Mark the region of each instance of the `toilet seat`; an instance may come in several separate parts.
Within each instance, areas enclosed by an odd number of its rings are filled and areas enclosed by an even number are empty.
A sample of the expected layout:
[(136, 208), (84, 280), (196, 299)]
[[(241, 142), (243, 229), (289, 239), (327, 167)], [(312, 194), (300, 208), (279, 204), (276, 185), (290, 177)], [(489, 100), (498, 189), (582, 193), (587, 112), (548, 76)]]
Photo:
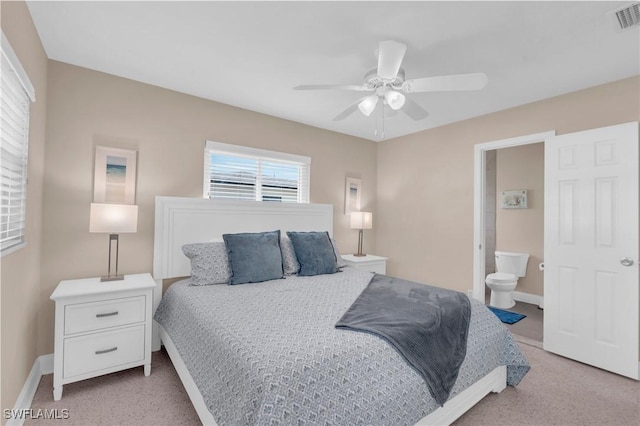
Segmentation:
[(486, 283), (504, 284), (509, 283), (517, 282), (518, 277), (513, 274), (497, 272), (490, 274), (486, 278)]

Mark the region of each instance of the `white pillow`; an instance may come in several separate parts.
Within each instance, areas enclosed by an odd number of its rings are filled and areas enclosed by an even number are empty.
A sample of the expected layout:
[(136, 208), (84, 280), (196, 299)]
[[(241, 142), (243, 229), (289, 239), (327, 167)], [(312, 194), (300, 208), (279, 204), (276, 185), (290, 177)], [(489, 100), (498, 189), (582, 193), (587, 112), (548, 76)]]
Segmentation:
[(213, 242), (209, 243), (193, 243), (182, 246), (182, 251), (191, 260), (191, 284), (197, 286), (215, 284), (228, 284), (231, 277), (231, 270), (228, 258), (226, 247), (224, 242)]

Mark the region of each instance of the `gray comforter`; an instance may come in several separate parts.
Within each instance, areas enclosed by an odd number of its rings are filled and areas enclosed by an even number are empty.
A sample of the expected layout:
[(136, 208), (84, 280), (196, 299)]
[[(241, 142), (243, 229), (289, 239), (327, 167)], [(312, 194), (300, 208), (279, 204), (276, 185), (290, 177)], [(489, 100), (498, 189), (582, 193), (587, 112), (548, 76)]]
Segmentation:
[[(437, 408), (438, 404), (430, 394), (421, 376), (386, 342), (370, 334), (337, 329), (333, 327), (370, 281), (372, 274), (346, 267), (343, 273), (310, 277), (293, 277), (261, 283), (232, 286), (225, 285), (189, 286), (188, 280), (171, 285), (154, 316), (171, 337), (218, 425), (322, 424), (327, 425), (411, 425)], [(530, 367), (509, 332), (485, 306), (473, 300), (466, 355), (451, 393), (450, 399), (499, 365), (507, 365), (508, 384), (516, 385)]]
[(461, 365), (465, 357), (468, 330), (471, 313), (470, 300), (463, 294), (455, 291), (376, 274), (369, 284), (337, 323), (335, 327), (372, 333), (382, 338), (392, 345), (423, 378), (432, 395), (441, 406), (445, 404), (454, 385)]

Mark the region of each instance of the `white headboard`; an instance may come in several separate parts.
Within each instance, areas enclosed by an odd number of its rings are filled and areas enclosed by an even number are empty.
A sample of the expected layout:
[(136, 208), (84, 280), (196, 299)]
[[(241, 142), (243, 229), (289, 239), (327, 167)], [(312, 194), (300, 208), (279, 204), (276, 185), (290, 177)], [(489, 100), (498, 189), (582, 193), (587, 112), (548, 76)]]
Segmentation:
[[(189, 243), (221, 241), (224, 233), (257, 232), (278, 230), (285, 231), (327, 231), (333, 236), (333, 206), (326, 204), (304, 204), (219, 200), (196, 198), (164, 197), (156, 196), (153, 275), (156, 282), (156, 288), (154, 292), (154, 313), (162, 296), (162, 279), (190, 276), (190, 262), (182, 252), (182, 246)], [(160, 350), (160, 342), (156, 324), (154, 324), (152, 350)]]
[(213, 200), (196, 198), (156, 197), (153, 276), (157, 280), (186, 276), (190, 276), (190, 262), (182, 252), (181, 248), (184, 244), (200, 242), (222, 241), (222, 235), (227, 233), (272, 231), (279, 229), (283, 231), (328, 231), (332, 236), (333, 224), (333, 206), (324, 204), (304, 204), (219, 200)]

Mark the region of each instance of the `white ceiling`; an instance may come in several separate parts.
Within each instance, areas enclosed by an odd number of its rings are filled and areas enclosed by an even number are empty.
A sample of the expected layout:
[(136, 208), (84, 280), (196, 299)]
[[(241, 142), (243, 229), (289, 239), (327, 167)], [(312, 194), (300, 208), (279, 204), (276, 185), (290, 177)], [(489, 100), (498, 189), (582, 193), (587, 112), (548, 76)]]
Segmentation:
[(377, 65), (376, 49), (381, 40), (396, 40), (408, 46), (403, 65), (407, 79), (450, 74), (485, 72), (490, 82), (483, 91), (422, 93), (408, 95), (431, 114), (425, 120), (413, 121), (403, 113), (384, 119), (385, 140), (573, 91), (640, 74), (640, 26), (620, 31), (609, 12), (629, 2), (208, 2), (28, 2), (28, 6), (49, 58), (306, 124), (376, 141), (376, 112), (367, 118), (358, 111), (339, 123), (331, 120), (362, 96), (362, 92), (332, 91), (292, 91), (299, 84), (362, 84), (364, 73)]

